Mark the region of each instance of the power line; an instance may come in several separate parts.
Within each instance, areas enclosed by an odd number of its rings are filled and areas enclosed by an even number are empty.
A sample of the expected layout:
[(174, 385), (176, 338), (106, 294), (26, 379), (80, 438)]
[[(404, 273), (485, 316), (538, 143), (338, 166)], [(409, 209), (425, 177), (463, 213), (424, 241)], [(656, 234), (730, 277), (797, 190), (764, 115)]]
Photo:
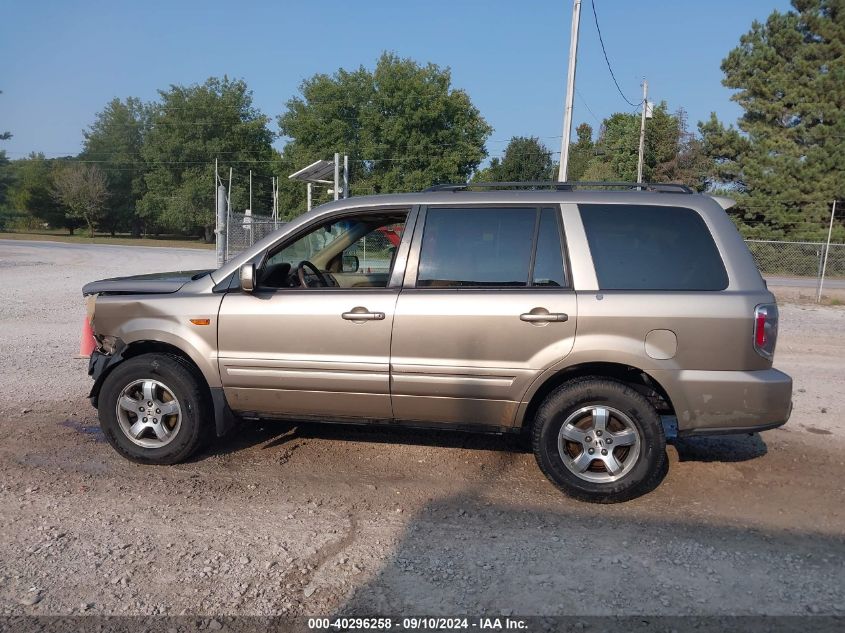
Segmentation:
[(626, 97), (617, 81), (609, 60), (603, 40), (596, 11), (594, 0), (591, 0), (592, 9), (600, 43), (610, 74), (619, 93), (626, 102), (633, 107), (639, 107), (640, 104), (633, 102)]
[(598, 117), (592, 110), (586, 101), (581, 93), (576, 88), (575, 91), (577, 95), (589, 113), (596, 121), (600, 126), (602, 122)]

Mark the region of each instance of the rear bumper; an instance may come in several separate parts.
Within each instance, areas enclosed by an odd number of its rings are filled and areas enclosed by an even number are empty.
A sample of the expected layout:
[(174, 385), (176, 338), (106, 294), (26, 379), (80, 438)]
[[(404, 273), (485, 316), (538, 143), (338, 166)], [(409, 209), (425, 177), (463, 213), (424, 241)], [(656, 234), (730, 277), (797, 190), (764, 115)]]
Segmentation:
[(792, 381), (791, 377), (775, 369), (754, 371), (719, 371), (687, 370), (651, 372), (654, 378), (666, 389), (676, 414), (680, 435), (708, 435), (757, 432), (781, 426), (788, 420), (792, 409)]

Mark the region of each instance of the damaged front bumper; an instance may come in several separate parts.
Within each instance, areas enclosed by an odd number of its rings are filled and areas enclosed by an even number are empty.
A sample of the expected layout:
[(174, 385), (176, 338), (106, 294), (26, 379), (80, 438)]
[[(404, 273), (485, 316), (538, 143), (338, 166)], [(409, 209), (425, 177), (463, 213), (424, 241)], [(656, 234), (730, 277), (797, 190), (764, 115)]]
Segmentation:
[(110, 368), (123, 360), (123, 351), (125, 347), (122, 341), (116, 340), (113, 353), (106, 353), (98, 348), (92, 351), (89, 361), (88, 368), (88, 375), (92, 377), (94, 383), (88, 397), (93, 407), (97, 407), (100, 390)]

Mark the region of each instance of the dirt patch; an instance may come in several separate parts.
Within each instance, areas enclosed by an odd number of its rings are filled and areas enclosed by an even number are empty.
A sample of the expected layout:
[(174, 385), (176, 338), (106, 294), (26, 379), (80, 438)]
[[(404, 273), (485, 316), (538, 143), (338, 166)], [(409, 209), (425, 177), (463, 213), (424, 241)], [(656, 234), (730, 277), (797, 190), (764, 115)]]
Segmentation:
[[(769, 288), (776, 297), (779, 303), (794, 303), (808, 305), (819, 305), (817, 298), (817, 289), (809, 287), (770, 286)], [(824, 287), (822, 295), (821, 305), (826, 306), (838, 307), (842, 308), (845, 304), (845, 289), (839, 288), (832, 288)]]
[[(841, 590), (841, 561), (845, 553), (841, 446), (829, 446), (823, 437), (791, 429), (755, 436), (682, 440), (671, 447), (669, 475), (653, 493), (627, 504), (608, 507), (578, 503), (561, 496), (540, 474), (533, 457), (507, 438), (443, 433), (431, 434), (313, 425), (247, 425), (190, 464), (157, 468), (130, 464), (84, 429), (94, 424), (93, 414), (67, 427), (58, 412), (40, 411), (38, 417), (3, 415), (0, 428), (6, 439), (0, 451), (0, 527), (6, 537), (0, 545), (0, 613), (215, 614), (277, 614), (499, 612), (542, 614), (648, 614), (845, 613)], [(607, 588), (607, 600), (598, 605), (589, 599), (585, 576)], [(20, 604), (33, 586), (40, 593), (37, 605)]]

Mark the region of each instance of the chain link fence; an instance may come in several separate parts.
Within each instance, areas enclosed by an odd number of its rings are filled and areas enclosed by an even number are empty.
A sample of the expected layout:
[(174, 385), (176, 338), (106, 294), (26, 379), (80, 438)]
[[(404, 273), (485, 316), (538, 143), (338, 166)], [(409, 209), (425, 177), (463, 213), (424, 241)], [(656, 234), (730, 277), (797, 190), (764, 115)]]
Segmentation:
[[(397, 233), (397, 227), (385, 227), (366, 236), (345, 250), (345, 255), (357, 257), (359, 270), (366, 273), (390, 272), (393, 250), (401, 238), (401, 230)], [(239, 212), (229, 212), (226, 230), (225, 261), (229, 261), (267, 235), (285, 226), (286, 222), (275, 220), (268, 216), (247, 215)]]
[(225, 253), (225, 261), (229, 261), (243, 251), (248, 249), (256, 242), (279, 228), (283, 227), (286, 223), (267, 216), (255, 215), (247, 215), (243, 213), (230, 211), (227, 218)]
[(820, 279), (823, 267), (826, 279), (845, 279), (845, 244), (830, 244), (825, 268), (824, 259), (827, 244), (823, 242), (802, 242), (745, 240), (762, 274), (766, 276), (800, 277)]

